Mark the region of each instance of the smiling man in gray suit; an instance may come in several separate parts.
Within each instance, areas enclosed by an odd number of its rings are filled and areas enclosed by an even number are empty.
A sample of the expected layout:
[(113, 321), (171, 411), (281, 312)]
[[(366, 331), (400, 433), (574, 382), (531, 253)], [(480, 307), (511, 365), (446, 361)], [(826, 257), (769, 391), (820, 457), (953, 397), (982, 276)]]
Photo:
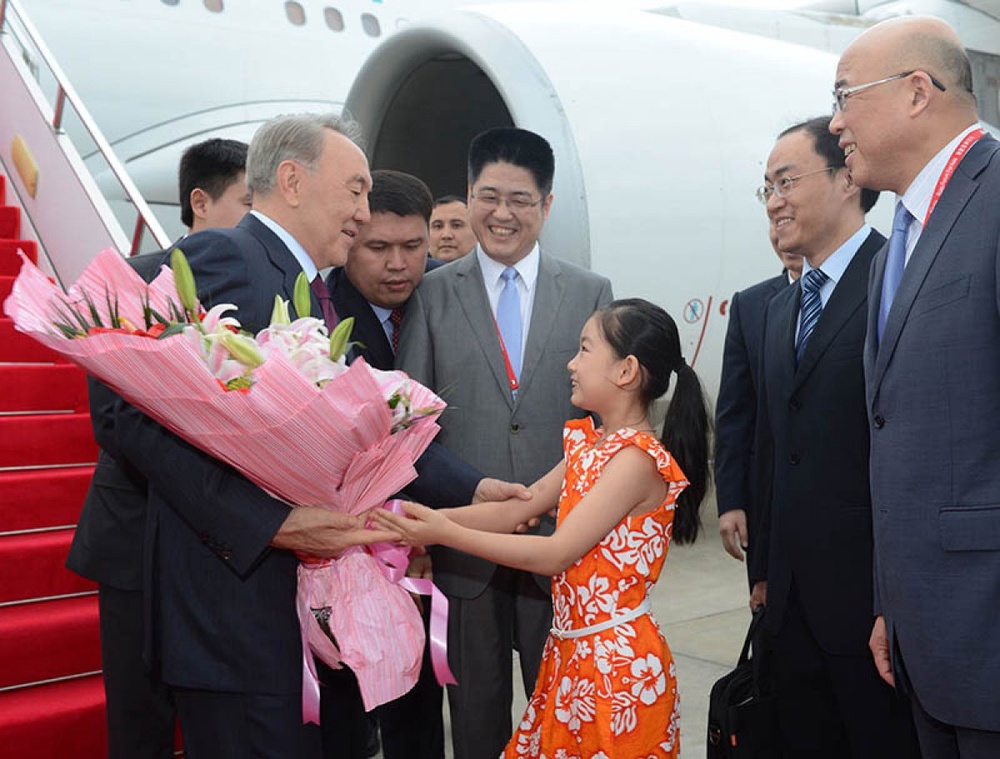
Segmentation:
[[(566, 364), (576, 352), (582, 325), (596, 309), (613, 300), (609, 280), (541, 252), (537, 240), (552, 203), (553, 153), (547, 141), (530, 131), (502, 127), (482, 133), (471, 142), (469, 154), (469, 193), (471, 221), (480, 243), (474, 253), (428, 274), (410, 302), (396, 365), (431, 388), (444, 393), (450, 407), (442, 416), (438, 441), (490, 476), (530, 484), (547, 472), (561, 458), (563, 422), (584, 413), (572, 406)], [(511, 735), (512, 648), (518, 649), (525, 692), (532, 692), (551, 619), (550, 580), (502, 567), (457, 551), (438, 547), (432, 552), (435, 581), (449, 597), (449, 659), (459, 684), (449, 689), (455, 759), (491, 759), (499, 754)]]
[(871, 475), (875, 553), (875, 624), (870, 645), (883, 678), (910, 692), (924, 759), (1000, 757), (1000, 480), (1000, 143), (980, 130), (969, 61), (954, 30), (938, 19), (914, 17), (879, 23), (850, 45), (839, 62), (835, 92), (837, 110), (831, 126), (847, 156), (847, 165), (858, 185), (898, 194), (892, 237), (874, 261), (869, 290), (868, 328), (864, 354), (871, 439)]

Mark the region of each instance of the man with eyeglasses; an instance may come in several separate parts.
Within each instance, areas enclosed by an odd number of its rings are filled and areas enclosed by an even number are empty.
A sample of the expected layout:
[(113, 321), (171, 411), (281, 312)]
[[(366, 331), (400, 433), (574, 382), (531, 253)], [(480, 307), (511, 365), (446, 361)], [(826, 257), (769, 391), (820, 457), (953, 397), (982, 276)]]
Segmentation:
[(866, 646), (872, 622), (872, 549), (868, 470), (868, 432), (862, 364), (868, 275), (872, 258), (886, 239), (864, 221), (879, 195), (855, 185), (825, 116), (796, 124), (781, 133), (768, 159), (764, 184), (758, 191), (782, 250), (803, 255), (803, 273), (797, 284), (778, 293), (766, 306), (761, 357), (759, 477), (765, 494), (751, 559), (752, 607), (765, 605), (782, 754), (787, 759), (878, 759), (918, 756), (909, 711), (878, 676)]
[(845, 51), (838, 65), (835, 95), (838, 109), (831, 123), (852, 174), (861, 186), (896, 192), (895, 223), (889, 244), (876, 256), (868, 302), (868, 330), (865, 348), (868, 417), (871, 424), (871, 469), (876, 577), (872, 654), (884, 679), (910, 696), (923, 757), (1000, 757), (1000, 413), (1000, 144), (979, 127), (969, 59), (953, 29), (940, 19), (915, 17), (882, 22), (863, 34)]
[[(553, 201), (554, 155), (547, 140), (521, 128), (497, 128), (478, 135), (470, 145), (468, 167), (470, 217), (479, 245), (473, 253), (427, 274), (411, 300), (402, 333), (397, 366), (447, 398), (450, 408), (441, 416), (438, 441), (487, 475), (525, 483), (534, 482), (561, 458), (563, 422), (584, 415), (571, 405), (566, 364), (576, 351), (581, 328), (594, 311), (612, 300), (610, 281), (539, 250), (538, 238)], [(448, 687), (455, 758), (467, 759), (498, 756), (511, 736), (512, 648), (518, 651), (525, 694), (533, 690), (545, 638), (551, 625), (550, 578), (504, 568), (449, 548), (431, 548), (435, 582), (449, 598), (449, 657), (458, 685)], [(546, 517), (541, 527), (551, 533), (554, 522)]]

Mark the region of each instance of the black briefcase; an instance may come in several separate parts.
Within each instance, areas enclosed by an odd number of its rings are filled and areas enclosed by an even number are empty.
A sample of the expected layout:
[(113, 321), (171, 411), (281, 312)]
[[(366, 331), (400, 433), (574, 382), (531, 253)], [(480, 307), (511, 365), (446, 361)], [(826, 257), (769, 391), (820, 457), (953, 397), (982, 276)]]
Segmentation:
[(766, 672), (766, 654), (761, 644), (764, 610), (762, 606), (754, 614), (736, 668), (715, 683), (710, 694), (707, 745), (707, 759), (775, 759), (779, 756), (776, 712)]

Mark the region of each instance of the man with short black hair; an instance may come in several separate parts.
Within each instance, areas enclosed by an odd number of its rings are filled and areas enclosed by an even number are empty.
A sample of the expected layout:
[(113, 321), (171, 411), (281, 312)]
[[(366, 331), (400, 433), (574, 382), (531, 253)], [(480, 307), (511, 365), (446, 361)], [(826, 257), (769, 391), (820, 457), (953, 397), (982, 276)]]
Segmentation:
[(760, 414), (762, 451), (758, 457), (759, 476), (768, 489), (751, 563), (752, 606), (766, 605), (764, 624), (770, 634), (774, 684), (783, 756), (787, 759), (881, 759), (919, 756), (908, 709), (879, 677), (866, 647), (872, 623), (872, 541), (868, 468), (869, 430), (866, 418), (862, 362), (869, 266), (886, 239), (864, 222), (878, 194), (857, 187), (829, 130), (829, 116), (796, 124), (782, 132), (769, 156), (761, 196), (781, 250), (803, 255), (803, 273), (796, 285), (782, 290), (768, 303), (763, 330)]
[(432, 258), (444, 262), (450, 262), (466, 255), (475, 249), (477, 241), (470, 223), (469, 210), (464, 199), (456, 195), (446, 195), (435, 199), (430, 222), (430, 254)]
[[(441, 417), (440, 443), (489, 475), (513, 482), (533, 483), (561, 458), (563, 424), (585, 413), (571, 405), (566, 363), (576, 352), (582, 327), (594, 311), (612, 300), (610, 281), (539, 250), (538, 238), (553, 201), (554, 154), (543, 137), (519, 128), (497, 128), (478, 135), (470, 144), (468, 169), (470, 214), (479, 245), (476, 252), (427, 274), (409, 304), (396, 364), (416, 379), (446, 396), (450, 406)], [(455, 759), (497, 757), (511, 736), (512, 649), (518, 649), (524, 692), (533, 691), (544, 642), (551, 624), (551, 581), (441, 547), (432, 547), (435, 582), (449, 598), (449, 659), (459, 685), (448, 687)], [(542, 526), (551, 532), (552, 520), (547, 517)]]
[(179, 167), (179, 196), (182, 222), (191, 234), (210, 228), (233, 228), (251, 208), (250, 194), (246, 186), (245, 167), (248, 147), (246, 143), (230, 139), (214, 138), (191, 146), (183, 153)]
[[(170, 759), (174, 755), (175, 712), (171, 691), (148, 671), (142, 657), (143, 633), (142, 579), (144, 535), (147, 516), (147, 481), (138, 471), (123, 461), (117, 461), (101, 448), (67, 560), (68, 568), (99, 583), (99, 600), (103, 675), (105, 687), (109, 753), (111, 759)], [(182, 156), (178, 176), (182, 220), (190, 234), (209, 228), (235, 226), (250, 207), (245, 181), (247, 144), (233, 140), (212, 139), (189, 147)], [(136, 271), (148, 282), (157, 275), (164, 258), (163, 252), (129, 258)], [(114, 426), (114, 419), (104, 415), (101, 404), (92, 402), (90, 412), (94, 429)], [(92, 377), (88, 381), (92, 399), (102, 397), (104, 390)]]
[[(377, 170), (372, 172), (373, 187), (369, 195), (370, 221), (362, 226), (343, 266), (333, 269), (327, 279), (337, 313), (343, 318), (355, 318), (352, 340), (357, 343), (348, 354), (350, 361), (362, 357), (377, 369), (392, 370), (408, 301), (427, 267), (440, 265), (427, 257), (428, 225), (432, 204), (430, 191), (419, 178), (399, 171)], [(385, 759), (444, 759), (443, 693), (432, 668), (427, 645), (418, 683), (407, 694), (375, 710), (382, 737), (382, 751)], [(338, 743), (338, 757), (356, 756), (367, 735), (365, 713), (356, 681), (350, 670), (332, 670), (317, 662), (324, 685), (324, 741)], [(430, 577), (430, 559), (424, 554), (410, 562), (410, 575)], [(469, 479), (470, 488), (453, 496), (455, 506), (472, 500), (478, 473)], [(425, 620), (430, 606), (423, 602)]]

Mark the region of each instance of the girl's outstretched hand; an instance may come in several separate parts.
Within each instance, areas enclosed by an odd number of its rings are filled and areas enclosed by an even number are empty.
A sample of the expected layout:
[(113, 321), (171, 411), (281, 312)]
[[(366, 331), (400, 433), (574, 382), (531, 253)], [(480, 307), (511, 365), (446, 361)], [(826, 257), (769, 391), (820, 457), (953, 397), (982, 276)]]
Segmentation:
[(372, 512), (372, 519), (378, 527), (396, 532), (402, 536), (401, 542), (410, 545), (425, 545), (439, 543), (447, 530), (453, 523), (443, 514), (417, 503), (402, 501), (402, 507), (407, 516), (401, 516), (384, 509), (377, 509)]

